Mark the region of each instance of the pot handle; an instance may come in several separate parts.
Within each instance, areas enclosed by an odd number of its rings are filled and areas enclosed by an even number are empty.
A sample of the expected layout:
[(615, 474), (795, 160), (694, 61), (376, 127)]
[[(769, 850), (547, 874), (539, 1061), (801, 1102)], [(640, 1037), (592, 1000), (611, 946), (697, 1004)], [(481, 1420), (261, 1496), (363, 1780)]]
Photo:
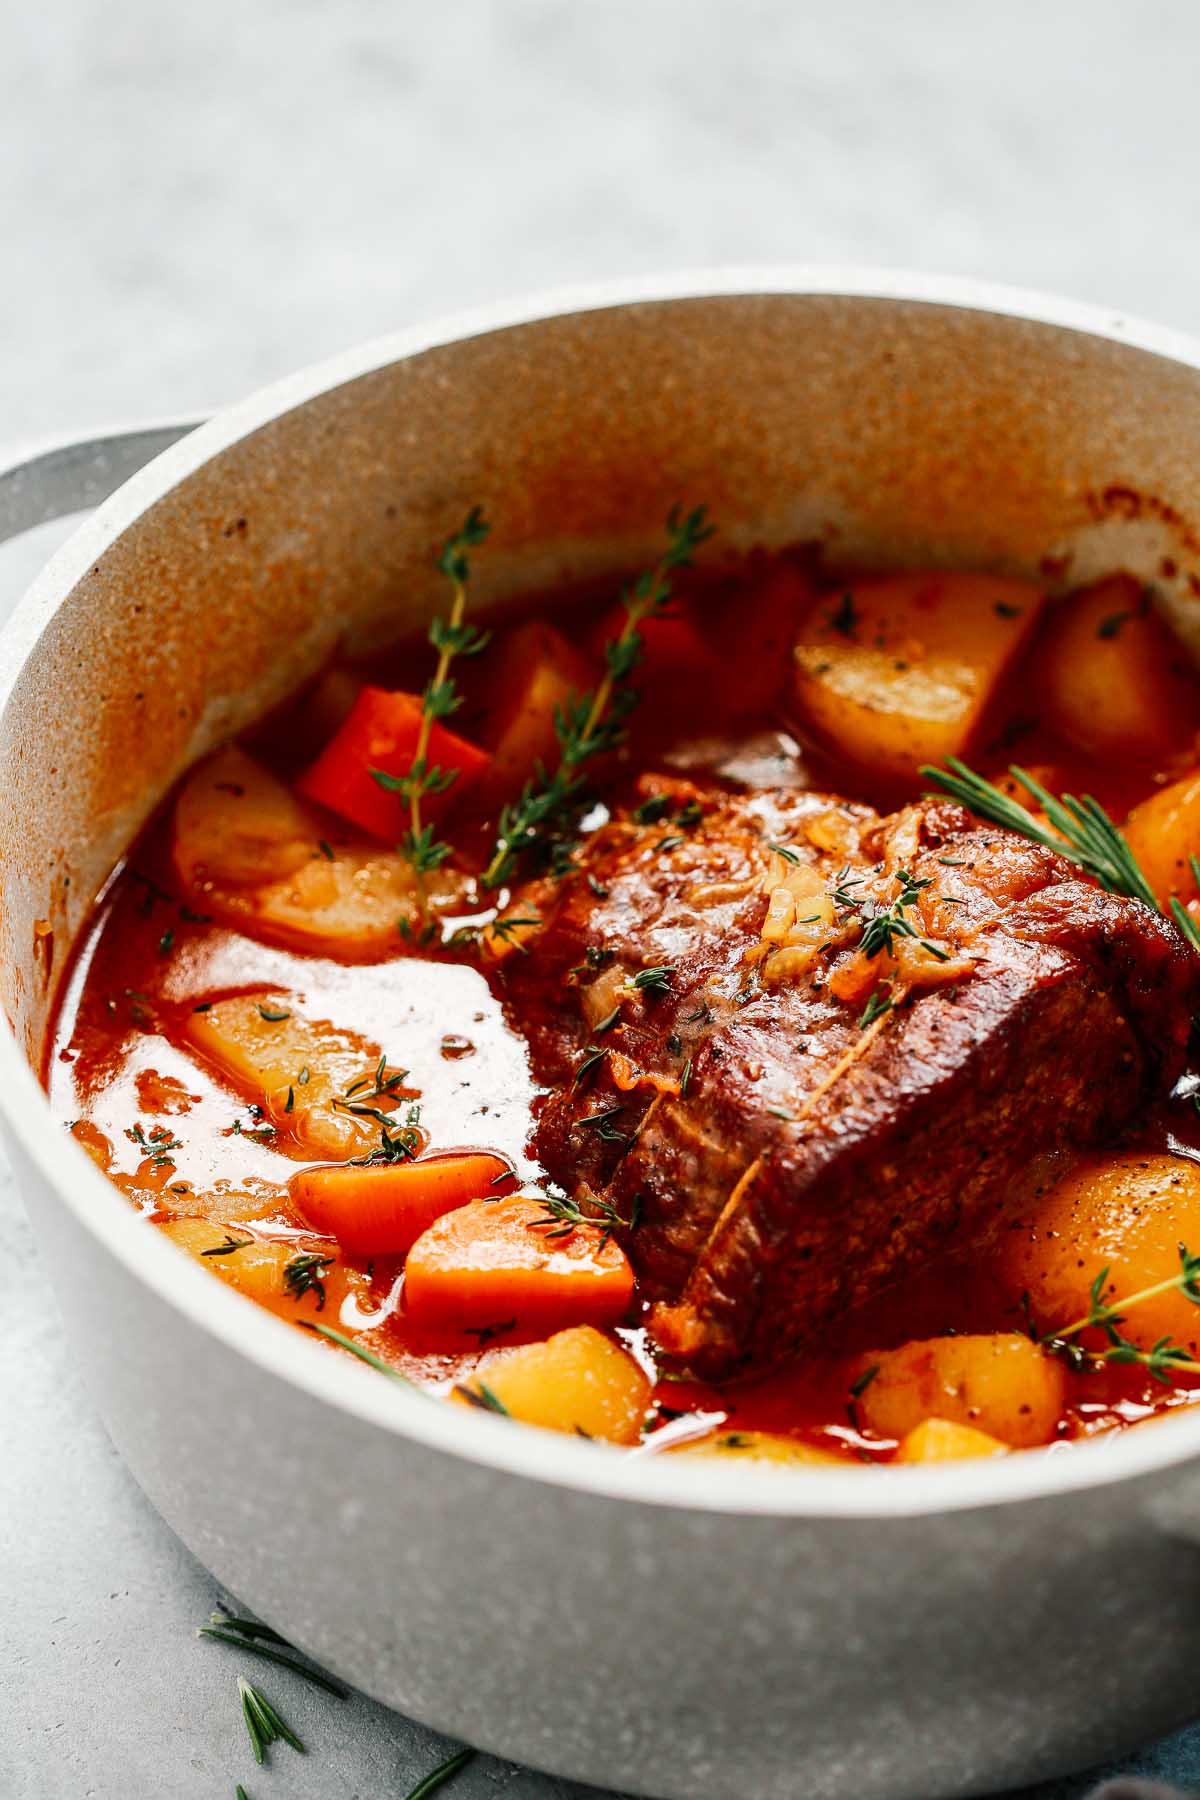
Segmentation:
[(199, 419), (156, 423), (95, 437), (59, 443), (23, 456), (0, 469), (0, 543), (46, 522), (76, 512), (95, 508), (137, 471), (205, 421)]

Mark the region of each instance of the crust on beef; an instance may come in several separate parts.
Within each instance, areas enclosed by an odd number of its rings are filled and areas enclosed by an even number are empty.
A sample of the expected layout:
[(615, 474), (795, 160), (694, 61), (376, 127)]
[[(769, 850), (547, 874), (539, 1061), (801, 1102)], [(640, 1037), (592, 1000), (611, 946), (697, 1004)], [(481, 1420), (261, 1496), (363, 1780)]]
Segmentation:
[[(710, 1378), (787, 1355), (832, 1319), (941, 1251), (983, 1235), (1062, 1152), (1113, 1141), (1170, 1087), (1182, 1067), (1191, 1017), (1200, 1002), (1200, 966), (1171, 921), (1089, 884), (1063, 859), (940, 800), (885, 817), (832, 796), (799, 793), (703, 794), (655, 780), (653, 788), (704, 810), (687, 832), (620, 817), (589, 838), (578, 872), (526, 898), (543, 923), (528, 956), (508, 958), (503, 977), (508, 1002), (529, 1040), (536, 1074), (550, 1089), (539, 1118), (536, 1147), (549, 1175), (583, 1202), (597, 1197), (637, 1227), (621, 1235), (653, 1306), (650, 1325), (662, 1350)], [(762, 936), (772, 869), (780, 855), (841, 896), (821, 954), (793, 978), (766, 980)], [(907, 884), (916, 897), (900, 915), (913, 929), (874, 957), (863, 956), (863, 925)], [(894, 1003), (864, 1025), (868, 994)], [(633, 978), (650, 968), (670, 974), (639, 988)]]

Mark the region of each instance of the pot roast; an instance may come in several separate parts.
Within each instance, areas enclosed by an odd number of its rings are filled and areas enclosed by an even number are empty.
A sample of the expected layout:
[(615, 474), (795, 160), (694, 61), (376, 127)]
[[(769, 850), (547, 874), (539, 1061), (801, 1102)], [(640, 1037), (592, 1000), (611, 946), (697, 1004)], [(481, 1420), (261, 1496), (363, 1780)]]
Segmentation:
[(592, 834), (567, 878), (525, 890), (511, 910), (540, 924), (502, 967), (506, 1000), (530, 1043), (535, 1073), (548, 1090), (537, 1125), (537, 1151), (551, 1179), (616, 1229), (652, 1302), (649, 1323), (660, 1349), (707, 1378), (791, 1353), (827, 1322), (943, 1250), (981, 1237), (1070, 1150), (1114, 1141), (1181, 1072), (1192, 1013), (1200, 1003), (1200, 966), (1173, 925), (1138, 902), (1099, 890), (1060, 857), (937, 799), (882, 817), (867, 807), (812, 793), (717, 794), (654, 776), (642, 779), (642, 805)]

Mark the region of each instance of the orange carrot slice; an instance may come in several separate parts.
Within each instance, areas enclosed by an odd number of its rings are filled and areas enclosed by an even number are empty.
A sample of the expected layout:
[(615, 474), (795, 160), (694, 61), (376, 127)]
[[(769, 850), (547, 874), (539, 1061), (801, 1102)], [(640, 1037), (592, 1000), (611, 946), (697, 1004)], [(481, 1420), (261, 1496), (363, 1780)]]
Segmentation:
[(317, 1232), (336, 1237), (344, 1250), (356, 1255), (405, 1254), (437, 1219), (482, 1196), (495, 1196), (514, 1180), (510, 1163), (494, 1153), (469, 1151), (432, 1156), (409, 1162), (369, 1165), (344, 1163), (304, 1169), (292, 1177), (288, 1187), (295, 1206)]
[(510, 1319), (517, 1331), (549, 1333), (573, 1324), (614, 1324), (626, 1314), (633, 1294), (633, 1272), (623, 1250), (597, 1226), (579, 1225), (565, 1233), (537, 1200), (519, 1195), (497, 1201), (476, 1201), (437, 1220), (413, 1246), (406, 1265), (405, 1294), (408, 1316), (421, 1328), (464, 1330)]

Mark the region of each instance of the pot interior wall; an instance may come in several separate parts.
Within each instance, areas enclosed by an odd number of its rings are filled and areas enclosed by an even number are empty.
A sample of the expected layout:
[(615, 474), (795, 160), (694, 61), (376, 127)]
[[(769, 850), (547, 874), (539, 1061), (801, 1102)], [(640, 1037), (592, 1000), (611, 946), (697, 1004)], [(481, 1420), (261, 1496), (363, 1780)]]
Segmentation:
[(66, 596), (17, 679), (0, 720), (0, 998), (27, 1054), (35, 1059), (69, 950), (95, 894), (138, 829), (186, 764), (283, 697), (343, 639), (360, 651), (417, 629), (442, 596), (432, 553), (472, 503), (482, 502), (495, 525), (474, 589), (478, 609), (561, 579), (626, 570), (652, 554), (671, 504), (708, 502), (727, 549), (819, 537), (833, 559), (860, 565), (959, 564), (1072, 582), (1122, 566), (1155, 583), (1190, 635), (1200, 593), (1200, 375), (1182, 364), (1086, 334), (964, 308), (892, 300), (780, 294), (651, 302), (551, 318), (436, 347), (335, 387), (251, 432), (182, 479), (108, 546)]

